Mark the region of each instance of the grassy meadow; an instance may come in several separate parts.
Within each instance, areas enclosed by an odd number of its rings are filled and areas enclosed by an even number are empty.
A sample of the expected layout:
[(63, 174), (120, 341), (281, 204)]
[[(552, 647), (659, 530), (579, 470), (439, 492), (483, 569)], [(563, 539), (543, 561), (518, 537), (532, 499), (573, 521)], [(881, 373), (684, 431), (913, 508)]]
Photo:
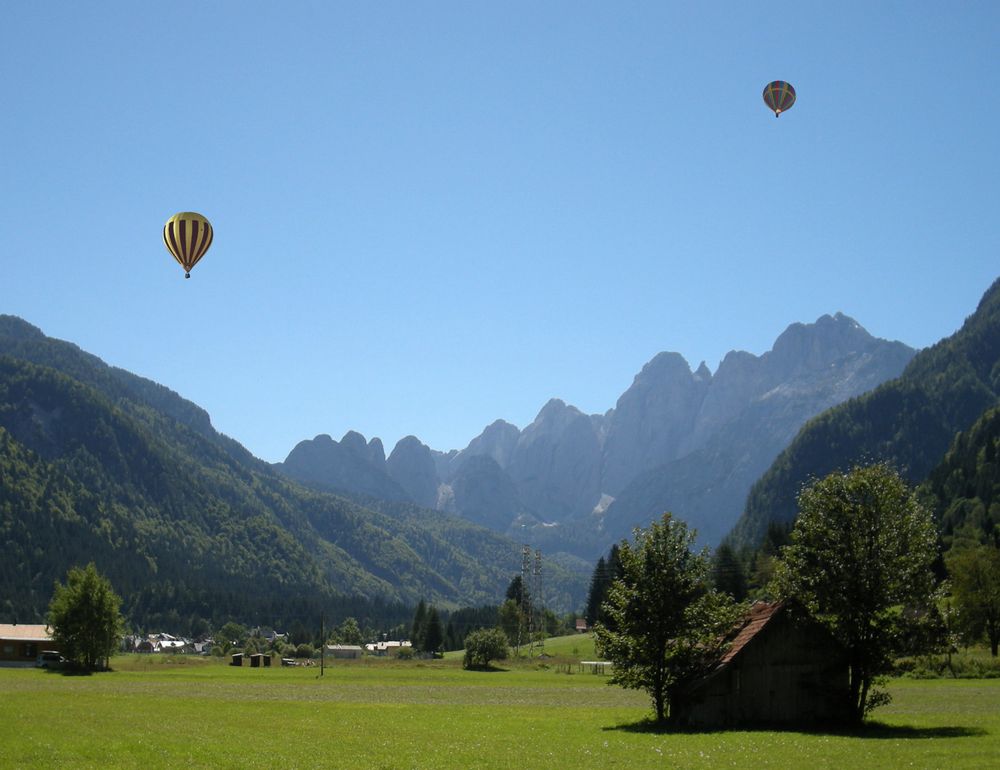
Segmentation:
[(318, 668), (233, 668), (217, 660), (126, 655), (113, 660), (114, 672), (82, 676), (32, 669), (0, 669), (0, 767), (346, 767), (354, 768), (749, 767), (993, 767), (1000, 756), (1000, 680), (893, 680), (893, 704), (876, 712), (876, 722), (855, 733), (782, 731), (657, 732), (648, 729), (649, 705), (645, 694), (606, 686), (606, 677), (578, 672), (572, 661), (593, 658), (585, 638), (575, 637), (545, 645), (552, 659), (508, 661), (492, 672), (463, 672), (459, 660), (393, 662), (383, 660), (337, 661), (320, 677)]

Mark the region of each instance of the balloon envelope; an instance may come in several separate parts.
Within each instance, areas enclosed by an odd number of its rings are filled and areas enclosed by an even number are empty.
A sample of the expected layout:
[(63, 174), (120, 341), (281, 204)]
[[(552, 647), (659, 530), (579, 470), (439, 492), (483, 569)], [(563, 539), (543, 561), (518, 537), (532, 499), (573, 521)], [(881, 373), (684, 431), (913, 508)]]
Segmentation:
[(780, 115), (781, 112), (786, 111), (794, 104), (796, 97), (795, 91), (791, 84), (784, 81), (773, 81), (766, 86), (763, 92), (763, 98), (768, 107), (774, 112), (776, 117)]
[(185, 278), (190, 278), (190, 271), (204, 255), (211, 245), (213, 238), (213, 229), (209, 221), (203, 216), (194, 212), (180, 212), (168, 219), (163, 228), (163, 238), (165, 246), (175, 259), (185, 269)]

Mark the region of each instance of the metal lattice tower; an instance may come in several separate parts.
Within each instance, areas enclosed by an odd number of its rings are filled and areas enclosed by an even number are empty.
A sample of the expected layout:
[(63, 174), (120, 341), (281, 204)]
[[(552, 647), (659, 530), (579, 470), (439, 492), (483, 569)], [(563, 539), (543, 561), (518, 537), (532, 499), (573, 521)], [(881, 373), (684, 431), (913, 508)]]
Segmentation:
[[(521, 599), (522, 603), (521, 610), (522, 615), (527, 625), (527, 631), (529, 643), (529, 651), (532, 637), (533, 625), (532, 620), (530, 584), (532, 570), (531, 553), (531, 549), (529, 545), (525, 544), (522, 549), (521, 582)], [(520, 645), (520, 626), (519, 628), (519, 647)]]
[[(539, 550), (535, 550), (532, 586), (531, 592), (535, 599), (533, 603), (533, 607), (538, 616), (537, 622), (533, 624), (539, 631), (544, 631), (544, 605), (542, 589), (542, 552)], [(544, 633), (539, 635), (539, 646), (544, 648)]]

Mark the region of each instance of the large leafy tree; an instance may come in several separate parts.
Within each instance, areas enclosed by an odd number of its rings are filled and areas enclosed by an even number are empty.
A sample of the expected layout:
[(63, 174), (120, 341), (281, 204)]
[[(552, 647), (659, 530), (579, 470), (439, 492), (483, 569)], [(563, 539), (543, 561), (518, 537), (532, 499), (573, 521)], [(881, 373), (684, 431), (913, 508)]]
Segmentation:
[(106, 578), (98, 572), (92, 561), (84, 568), (74, 567), (68, 571), (66, 585), (56, 582), (54, 594), (48, 609), (48, 623), (52, 631), (54, 644), (64, 656), (78, 666), (90, 670), (105, 666), (108, 658), (118, 648), (124, 625), (120, 610), (121, 601)]
[(975, 639), (985, 635), (989, 641), (992, 657), (997, 657), (1000, 644), (1000, 549), (989, 545), (977, 545), (954, 551), (948, 555), (947, 564), (960, 625), (966, 633)]
[(628, 688), (645, 690), (651, 697), (658, 722), (666, 722), (670, 701), (678, 696), (680, 689), (716, 658), (727, 630), (735, 623), (741, 608), (729, 597), (708, 588), (709, 559), (705, 552), (694, 553), (691, 549), (696, 534), (666, 512), (660, 522), (655, 522), (646, 530), (636, 530), (633, 543), (623, 542), (619, 549), (620, 574), (609, 587), (603, 609), (608, 620), (595, 626), (597, 652), (614, 663), (610, 682)]
[(462, 666), (467, 669), (489, 668), (491, 660), (503, 660), (507, 658), (508, 650), (506, 634), (499, 628), (491, 629), (478, 629), (469, 633), (465, 640), (465, 653)]
[(791, 545), (783, 548), (776, 572), (776, 591), (783, 596), (796, 598), (843, 643), (850, 660), (850, 701), (854, 719), (859, 723), (872, 708), (888, 701), (888, 695), (878, 687), (907, 637), (907, 626), (931, 608), (934, 585), (932, 565), (936, 557), (936, 535), (931, 514), (922, 506), (897, 472), (887, 464), (874, 464), (831, 474), (806, 486), (799, 496), (799, 513), (791, 537)]

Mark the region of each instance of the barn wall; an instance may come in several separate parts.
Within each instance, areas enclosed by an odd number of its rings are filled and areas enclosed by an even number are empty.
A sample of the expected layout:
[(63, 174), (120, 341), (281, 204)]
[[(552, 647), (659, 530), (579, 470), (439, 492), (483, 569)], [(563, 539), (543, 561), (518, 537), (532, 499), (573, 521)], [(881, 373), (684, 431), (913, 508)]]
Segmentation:
[(768, 623), (727, 666), (689, 691), (678, 705), (678, 719), (683, 723), (706, 726), (763, 723), (812, 723), (838, 721), (844, 718), (849, 675), (846, 659), (842, 650), (824, 629), (812, 622), (793, 622), (786, 611), (768, 621)]

